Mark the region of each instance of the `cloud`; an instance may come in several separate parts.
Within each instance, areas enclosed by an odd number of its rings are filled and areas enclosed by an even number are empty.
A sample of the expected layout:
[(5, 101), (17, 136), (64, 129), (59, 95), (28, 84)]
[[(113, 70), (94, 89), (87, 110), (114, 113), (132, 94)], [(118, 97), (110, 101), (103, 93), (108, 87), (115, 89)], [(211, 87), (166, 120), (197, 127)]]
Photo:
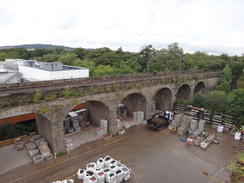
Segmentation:
[(226, 53), (232, 55), (241, 55), (244, 51), (244, 25), (241, 23), (244, 22), (244, 1), (240, 0), (217, 0), (213, 1), (209, 0), (189, 0), (185, 1), (179, 0), (106, 0), (102, 1), (98, 0), (83, 1), (79, 0), (72, 0), (68, 1), (60, 0), (20, 0), (0, 0), (0, 39), (2, 45), (12, 45), (34, 43), (41, 43), (65, 45), (67, 46), (88, 48), (107, 47), (114, 49), (121, 47), (126, 51), (139, 51), (143, 45), (151, 44), (157, 49), (161, 49), (174, 42), (178, 42), (185, 52), (205, 51), (212, 54)]

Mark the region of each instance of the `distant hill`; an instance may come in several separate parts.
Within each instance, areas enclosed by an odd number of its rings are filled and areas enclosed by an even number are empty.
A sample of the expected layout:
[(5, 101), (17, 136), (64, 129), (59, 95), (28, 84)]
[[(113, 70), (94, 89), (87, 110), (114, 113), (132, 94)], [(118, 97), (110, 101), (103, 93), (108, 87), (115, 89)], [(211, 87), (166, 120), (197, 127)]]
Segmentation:
[(5, 46), (0, 46), (0, 49), (18, 48), (24, 48), (29, 50), (34, 49), (39, 49), (43, 48), (48, 49), (53, 49), (57, 47), (61, 47), (69, 51), (74, 50), (72, 49), (76, 49), (74, 48), (60, 45), (44, 44), (23, 44), (25, 45), (21, 45)]

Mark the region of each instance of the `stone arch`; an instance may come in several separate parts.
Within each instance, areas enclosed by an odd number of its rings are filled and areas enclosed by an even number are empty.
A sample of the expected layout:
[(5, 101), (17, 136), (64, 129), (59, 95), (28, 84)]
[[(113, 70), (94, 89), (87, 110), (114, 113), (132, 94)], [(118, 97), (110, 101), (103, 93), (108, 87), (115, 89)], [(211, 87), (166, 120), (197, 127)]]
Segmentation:
[(127, 109), (127, 116), (131, 116), (131, 117), (133, 116), (133, 112), (140, 111), (144, 112), (145, 115), (146, 113), (147, 105), (147, 101), (145, 97), (142, 94), (138, 93), (132, 93), (126, 96), (126, 97), (122, 99), (121, 103), (124, 104), (124, 105)]
[(85, 102), (86, 109), (88, 110), (88, 120), (95, 126), (100, 126), (100, 120), (103, 119), (109, 120), (110, 118), (110, 111), (108, 107), (102, 102), (95, 100), (89, 100)]
[(206, 88), (205, 83), (202, 81), (198, 83), (194, 89), (194, 93), (192, 94), (195, 94), (199, 92), (203, 93), (204, 95)]
[(176, 94), (176, 99), (179, 99), (190, 100), (191, 96), (191, 89), (189, 85), (187, 84), (183, 84), (178, 90)]
[(153, 100), (154, 102), (155, 100), (155, 104), (156, 110), (171, 110), (172, 106), (172, 91), (168, 88), (163, 88), (159, 90), (158, 90), (156, 94), (154, 95)]

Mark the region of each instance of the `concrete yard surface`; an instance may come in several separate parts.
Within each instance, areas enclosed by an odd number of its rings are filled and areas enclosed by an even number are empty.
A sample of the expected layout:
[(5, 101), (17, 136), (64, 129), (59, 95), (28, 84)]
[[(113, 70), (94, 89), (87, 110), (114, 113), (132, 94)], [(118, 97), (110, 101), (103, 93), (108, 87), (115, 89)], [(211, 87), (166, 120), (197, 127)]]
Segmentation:
[(172, 133), (166, 128), (160, 131), (153, 131), (144, 126), (139, 125), (126, 129), (126, 133), (121, 136), (117, 136), (105, 141), (101, 139), (95, 140), (84, 144), (70, 151), (68, 155), (58, 157), (55, 159), (35, 165), (31, 163), (26, 164), (11, 170), (5, 173), (0, 176), (0, 182), (8, 183), (49, 183), (53, 181), (62, 180), (71, 178), (78, 182), (83, 182), (78, 180), (76, 174), (79, 168), (85, 168), (86, 164), (92, 162), (96, 162), (98, 158), (108, 155), (124, 164), (133, 171), (131, 173), (131, 178), (127, 183), (137, 183), (141, 182), (148, 183), (205, 183), (211, 181), (202, 172), (208, 172), (210, 176), (216, 177), (222, 181), (226, 180), (230, 182), (230, 172), (225, 165), (230, 161), (236, 162), (233, 152), (243, 150), (243, 141), (238, 141), (231, 135), (226, 132), (222, 133), (218, 133), (216, 129), (212, 129), (210, 126), (206, 126), (206, 129), (209, 134), (215, 134), (219, 144), (212, 144), (205, 150), (195, 146), (189, 146), (178, 139), (183, 137)]

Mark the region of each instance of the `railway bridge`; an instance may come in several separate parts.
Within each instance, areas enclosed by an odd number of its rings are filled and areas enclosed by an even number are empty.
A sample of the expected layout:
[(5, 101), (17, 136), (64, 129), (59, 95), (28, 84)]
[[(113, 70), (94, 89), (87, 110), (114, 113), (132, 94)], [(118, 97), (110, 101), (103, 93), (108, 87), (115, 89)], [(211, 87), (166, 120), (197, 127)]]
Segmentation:
[(100, 119), (107, 119), (109, 128), (115, 134), (117, 133), (116, 120), (116, 109), (121, 102), (127, 109), (127, 115), (132, 116), (134, 111), (143, 111), (145, 120), (149, 118), (153, 102), (158, 110), (171, 110), (173, 103), (176, 99), (182, 98), (186, 100), (192, 99), (194, 93), (200, 92), (204, 93), (212, 89), (216, 84), (220, 78), (221, 72), (188, 71), (179, 73), (174, 72), (155, 74), (145, 74), (118, 76), (65, 80), (48, 81), (42, 82), (27, 83), (4, 85), (0, 85), (0, 117), (21, 112), (36, 113), (37, 132), (47, 140), (53, 152), (56, 153), (65, 151), (65, 147), (63, 142), (64, 136), (64, 126), (63, 122), (69, 112), (80, 106), (88, 110), (88, 118), (92, 125), (99, 126)]

